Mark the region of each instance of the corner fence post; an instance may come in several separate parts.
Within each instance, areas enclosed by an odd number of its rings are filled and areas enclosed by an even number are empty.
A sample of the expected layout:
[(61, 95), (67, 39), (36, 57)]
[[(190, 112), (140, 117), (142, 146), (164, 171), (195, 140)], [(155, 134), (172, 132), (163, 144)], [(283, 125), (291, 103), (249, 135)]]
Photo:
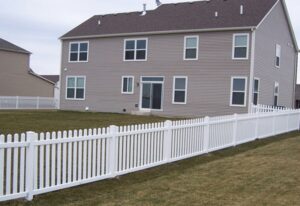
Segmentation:
[(235, 113), (233, 116), (234, 120), (233, 125), (233, 145), (236, 146), (237, 144), (237, 129), (238, 119), (238, 115)]
[(210, 123), (210, 119), (207, 115), (204, 120), (205, 125), (204, 128), (204, 152), (207, 153), (208, 153), (209, 145), (209, 137)]
[(165, 162), (169, 162), (171, 158), (172, 139), (172, 121), (168, 120), (166, 121), (165, 121), (164, 125), (165, 129), (164, 136), (164, 143), (163, 148), (164, 160)]
[(111, 174), (112, 177), (116, 177), (116, 154), (117, 150), (116, 141), (117, 143), (116, 139), (118, 134), (118, 127), (114, 125), (111, 125), (109, 128), (109, 132), (111, 135), (111, 137), (109, 143), (109, 170)]
[(26, 198), (29, 202), (30, 201), (33, 199), (33, 195), (34, 175), (37, 175), (35, 174), (34, 173), (34, 164), (36, 164), (35, 160), (36, 158), (34, 155), (34, 147), (35, 147), (33, 143), (37, 140), (37, 133), (32, 132), (28, 132), (26, 133), (27, 141), (29, 144), (29, 145), (26, 151), (26, 190), (27, 194)]

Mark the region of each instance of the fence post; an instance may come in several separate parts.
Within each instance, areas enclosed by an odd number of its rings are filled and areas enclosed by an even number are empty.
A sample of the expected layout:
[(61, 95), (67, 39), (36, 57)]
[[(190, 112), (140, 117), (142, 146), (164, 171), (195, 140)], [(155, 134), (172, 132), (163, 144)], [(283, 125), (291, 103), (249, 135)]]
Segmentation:
[(33, 143), (36, 139), (37, 141), (37, 133), (32, 132), (28, 132), (26, 133), (27, 139), (27, 143), (28, 141), (29, 145), (26, 151), (26, 190), (27, 194), (26, 199), (30, 202), (33, 198), (34, 175), (37, 175), (35, 174), (34, 173), (34, 164), (36, 164), (35, 160), (36, 158), (34, 155), (34, 151), (35, 147)]
[(37, 97), (36, 102), (36, 109), (39, 109), (40, 99), (41, 98)]
[(236, 113), (233, 115), (234, 120), (233, 125), (233, 145), (236, 146), (237, 142), (237, 129), (238, 117)]
[(272, 114), (272, 133), (274, 137), (275, 134), (275, 118), (276, 112), (273, 111), (271, 114)]
[(172, 137), (172, 121), (168, 120), (166, 121), (165, 121), (164, 125), (165, 129), (164, 136), (164, 140), (163, 151), (164, 157), (163, 157), (165, 162), (169, 162), (171, 158), (171, 154), (172, 140), (171, 141)]
[(210, 119), (207, 115), (204, 119), (205, 126), (204, 127), (204, 152), (208, 153), (209, 143), (209, 137), (210, 123)]
[(109, 127), (109, 131), (111, 135), (111, 137), (109, 147), (109, 170), (111, 174), (112, 177), (116, 177), (116, 151), (117, 149), (116, 144), (116, 140), (118, 131), (118, 127), (114, 125), (112, 125)]
[(16, 109), (19, 109), (19, 96), (16, 96)]
[(258, 137), (258, 133), (259, 119), (259, 115), (261, 114), (257, 113), (255, 115), (255, 139), (256, 139), (260, 138)]

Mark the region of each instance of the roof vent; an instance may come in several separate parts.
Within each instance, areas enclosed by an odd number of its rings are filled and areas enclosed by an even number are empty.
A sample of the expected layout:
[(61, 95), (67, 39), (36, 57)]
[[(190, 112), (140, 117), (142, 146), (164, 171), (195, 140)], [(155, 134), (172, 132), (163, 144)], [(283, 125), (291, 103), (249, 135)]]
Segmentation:
[(240, 7), (240, 15), (243, 15), (244, 13), (244, 6), (242, 4)]
[(101, 25), (101, 20), (98, 20), (98, 25)]
[(161, 4), (162, 5), (163, 4), (159, 1), (161, 0), (156, 0), (156, 4), (158, 8)]
[(145, 16), (147, 12), (146, 9), (146, 4), (143, 4), (143, 11), (141, 15), (141, 16)]
[(215, 13), (215, 17), (218, 17), (219, 16), (217, 10)]

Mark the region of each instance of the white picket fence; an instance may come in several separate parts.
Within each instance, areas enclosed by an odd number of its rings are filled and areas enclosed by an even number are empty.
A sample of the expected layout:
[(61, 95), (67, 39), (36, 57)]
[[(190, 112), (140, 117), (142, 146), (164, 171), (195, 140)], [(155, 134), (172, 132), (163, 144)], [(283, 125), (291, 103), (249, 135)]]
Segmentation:
[(234, 146), (261, 138), (265, 138), (299, 129), (300, 115), (300, 110), (292, 110), (267, 113), (258, 113), (224, 116), (211, 118), (207, 117), (199, 119), (176, 121), (168, 121), (159, 123), (124, 126), (111, 126), (107, 128), (46, 133), (39, 133), (29, 132), (19, 135), (0, 135), (0, 201), (4, 201), (19, 198), (30, 200), (36, 195), (62, 189), (76, 186), (109, 178), (113, 178), (117, 176), (184, 159), (210, 152)]
[(292, 110), (294, 109), (283, 107), (273, 106), (267, 105), (263, 105), (259, 104), (257, 105), (252, 105), (251, 110), (252, 113), (256, 113), (271, 112), (286, 111)]
[(54, 98), (48, 97), (30, 97), (12, 96), (0, 96), (0, 110), (19, 109), (58, 109), (58, 100)]

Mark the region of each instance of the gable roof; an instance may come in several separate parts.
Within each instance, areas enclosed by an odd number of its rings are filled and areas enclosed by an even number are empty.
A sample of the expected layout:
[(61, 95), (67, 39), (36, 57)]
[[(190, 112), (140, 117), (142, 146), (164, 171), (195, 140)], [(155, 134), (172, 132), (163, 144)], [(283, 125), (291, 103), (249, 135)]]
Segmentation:
[(28, 73), (33, 76), (38, 78), (44, 81), (53, 85), (55, 85), (55, 83), (48, 79), (47, 79), (44, 77), (36, 73), (31, 69), (29, 69)]
[(1, 38), (0, 39), (0, 50), (2, 50), (16, 52), (22, 53), (31, 54), (30, 52), (20, 47), (5, 40)]
[(57, 83), (59, 80), (60, 76), (58, 75), (40, 75), (44, 78), (47, 79), (52, 82), (55, 83)]
[[(267, 14), (278, 0), (207, 0), (205, 1), (187, 2), (183, 3), (169, 4), (163, 4), (155, 9), (153, 10), (147, 11), (146, 15), (141, 16), (141, 12), (122, 13), (118, 14), (98, 15), (94, 16), (61, 37), (61, 39), (66, 39), (70, 38), (117, 35), (139, 33), (161, 32), (196, 30), (230, 29), (237, 28), (248, 28), (256, 27)], [(242, 4), (244, 8), (244, 14), (240, 15), (240, 7)], [(218, 17), (215, 16), (215, 12), (218, 12)]]

